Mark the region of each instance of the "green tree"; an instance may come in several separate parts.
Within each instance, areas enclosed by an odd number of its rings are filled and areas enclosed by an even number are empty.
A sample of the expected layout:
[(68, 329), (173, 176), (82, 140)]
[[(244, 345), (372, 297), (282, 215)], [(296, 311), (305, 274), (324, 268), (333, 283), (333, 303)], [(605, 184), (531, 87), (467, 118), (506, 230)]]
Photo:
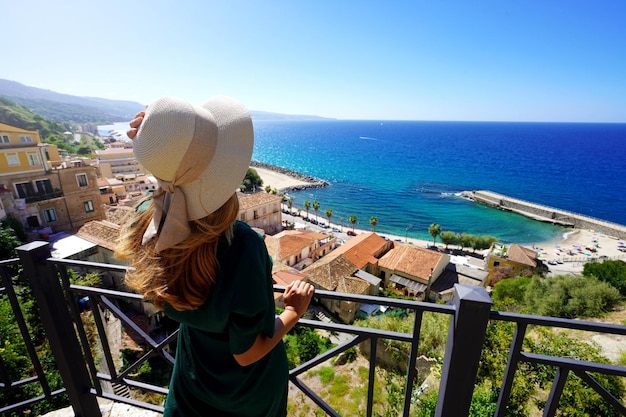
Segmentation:
[(320, 203), (318, 200), (314, 200), (312, 204), (313, 209), (315, 213), (316, 219), (316, 223), (318, 219), (318, 211), (320, 207)]
[(619, 291), (608, 283), (600, 281), (593, 276), (589, 277), (568, 275), (560, 275), (543, 279), (535, 276), (526, 288), (525, 301), (526, 307), (535, 314), (539, 315), (566, 318), (601, 317), (611, 310), (621, 299)]
[(309, 200), (305, 200), (304, 203), (304, 207), (306, 212), (307, 218), (308, 220), (309, 216), (309, 211), (311, 207), (311, 202)]
[(298, 326), (288, 333), (284, 338), (290, 370), (291, 369), (311, 359), (329, 349), (333, 345), (329, 338), (321, 337), (314, 329)]
[(326, 208), (325, 213), (326, 218), (327, 216), (328, 221), (328, 225), (330, 226), (330, 222), (332, 215), (332, 208)]
[(248, 169), (240, 187), (242, 190), (249, 191), (255, 190), (257, 187), (261, 187), (263, 185), (263, 181), (256, 170), (252, 168), (248, 168)]
[(462, 233), (459, 240), (462, 249), (472, 247), (473, 245), (474, 236), (470, 234), (464, 233)]
[(294, 199), (293, 197), (289, 197), (287, 200), (287, 204), (289, 212), (291, 212), (293, 205)]
[(445, 249), (447, 250), (449, 245), (459, 244), (458, 243), (458, 236), (455, 232), (449, 231), (444, 231), (439, 234), (441, 240), (445, 245)]
[(77, 155), (86, 156), (90, 155), (92, 154), (92, 150), (90, 147), (86, 146), (81, 146), (76, 150)]
[(517, 278), (509, 278), (501, 280), (495, 284), (491, 295), (495, 304), (504, 303), (508, 303), (510, 299), (517, 305), (523, 306), (526, 289), (531, 282), (531, 278), (521, 277)]
[(479, 250), (484, 250), (490, 248), (493, 243), (497, 242), (498, 238), (491, 236), (475, 235), (471, 241), (471, 246), (474, 251)]
[[(526, 338), (524, 350), (533, 352), (540, 355), (565, 357), (577, 360), (609, 364), (608, 360), (601, 355), (598, 347), (590, 344), (585, 340), (577, 340), (563, 333), (554, 331), (544, 328), (538, 328), (534, 338)], [(605, 401), (597, 392), (581, 379), (570, 372), (568, 376), (559, 402), (558, 415), (579, 417), (596, 416), (616, 417), (622, 414)], [(548, 391), (551, 387), (557, 370), (553, 367), (541, 364), (524, 364), (520, 367), (520, 372), (525, 373), (529, 380), (535, 382), (540, 390)], [(623, 380), (616, 376), (594, 373), (593, 378), (616, 398), (623, 398), (626, 391)]]
[[(17, 319), (12, 307), (6, 295), (0, 295), (0, 348), (3, 364), (3, 369), (12, 381), (16, 381), (33, 376), (34, 371), (22, 335), (17, 324)], [(30, 339), (35, 346), (48, 383), (52, 390), (58, 390), (64, 386), (48, 343), (39, 314), (38, 308), (33, 296), (30, 286), (24, 285), (19, 279), (9, 278), (17, 296), (20, 307), (20, 311), (27, 325)], [(6, 405), (18, 403), (43, 395), (43, 392), (39, 384), (30, 383), (12, 388), (0, 396), (0, 408)], [(48, 401), (31, 404), (25, 409), (12, 413), (7, 413), (7, 417), (20, 416), (27, 412), (33, 415), (43, 415), (50, 411), (68, 406), (68, 399), (66, 395), (59, 395)], [(0, 226), (0, 253), (1, 259), (8, 259), (16, 257), (15, 248), (21, 244), (11, 228)], [(7, 269), (8, 273), (18, 272)], [(71, 277), (74, 271), (69, 271)]]
[(370, 225), (371, 225), (374, 232), (375, 232), (376, 226), (377, 226), (378, 220), (377, 216), (371, 216), (370, 219)]
[(26, 242), (27, 238), (24, 226), (18, 219), (12, 216), (10, 216), (0, 223), (0, 225), (8, 229), (12, 229), (18, 239), (22, 242)]
[(618, 290), (622, 296), (626, 296), (626, 262), (619, 260), (606, 260), (602, 262), (589, 262), (584, 264), (583, 271), (583, 275), (588, 277), (593, 276), (604, 282), (607, 282)]
[(430, 225), (428, 230), (429, 234), (433, 237), (433, 246), (436, 246), (436, 240), (437, 236), (441, 233), (441, 227), (439, 224), (435, 223), (434, 223)]
[[(0, 332), (0, 350), (3, 363), (3, 367), (11, 381), (17, 381), (32, 376), (33, 373), (32, 364), (29, 358), (27, 349), (17, 323), (15, 315), (6, 295), (0, 296)], [(42, 394), (36, 384), (25, 384), (25, 385), (4, 391), (0, 397), (0, 407), (21, 402)], [(19, 416), (24, 415), (24, 409), (10, 414), (6, 413), (7, 417)], [(45, 413), (32, 412), (35, 407), (40, 409), (38, 405), (29, 407), (32, 415), (40, 415)], [(24, 309), (27, 323), (31, 321), (29, 315), (28, 309)]]
[(0, 225), (0, 259), (9, 259), (17, 257), (17, 252), (14, 250), (21, 244), (15, 233), (13, 229), (9, 227), (5, 227), (4, 225)]
[(356, 215), (352, 215), (349, 217), (349, 221), (352, 225), (353, 231), (354, 231), (355, 226), (357, 222), (357, 217)]

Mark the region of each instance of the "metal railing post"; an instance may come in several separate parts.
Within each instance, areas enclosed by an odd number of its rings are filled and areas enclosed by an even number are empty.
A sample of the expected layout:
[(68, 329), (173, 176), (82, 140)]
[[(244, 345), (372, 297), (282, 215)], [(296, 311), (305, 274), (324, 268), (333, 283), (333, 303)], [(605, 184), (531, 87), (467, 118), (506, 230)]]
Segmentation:
[(51, 256), (48, 242), (33, 242), (21, 246), (16, 249), (40, 311), (40, 318), (45, 329), (49, 342), (73, 409), (76, 416), (85, 417), (100, 417), (101, 415), (96, 396), (91, 393), (91, 381), (83, 357), (83, 353), (78, 340), (58, 276), (55, 267), (45, 261)]
[(471, 403), (474, 386), (490, 312), (493, 303), (485, 289), (481, 287), (467, 286), (455, 284), (455, 296), (453, 302), (456, 312), (451, 320), (448, 335), (437, 404), (435, 413), (435, 417), (460, 416), (468, 415)]

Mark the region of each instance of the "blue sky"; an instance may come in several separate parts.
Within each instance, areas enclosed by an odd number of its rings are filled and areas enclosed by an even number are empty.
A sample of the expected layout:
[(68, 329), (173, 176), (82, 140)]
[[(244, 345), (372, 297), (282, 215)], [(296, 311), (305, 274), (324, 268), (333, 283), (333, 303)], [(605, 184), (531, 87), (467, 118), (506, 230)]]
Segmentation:
[(408, 1), (200, 1), (64, 1), (1, 0), (3, 36), (0, 77), (67, 94), (149, 102), (163, 95), (175, 95), (198, 103), (215, 94), (227, 94), (244, 102), (250, 109), (351, 119), (626, 122), (626, 0), (580, 1), (576, 0)]

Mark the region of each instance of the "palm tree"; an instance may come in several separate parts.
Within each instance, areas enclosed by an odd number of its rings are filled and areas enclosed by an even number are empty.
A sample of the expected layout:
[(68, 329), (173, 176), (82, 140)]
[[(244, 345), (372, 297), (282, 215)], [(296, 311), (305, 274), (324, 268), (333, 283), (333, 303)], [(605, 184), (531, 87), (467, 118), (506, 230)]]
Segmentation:
[(356, 215), (351, 215), (349, 218), (350, 223), (351, 223), (353, 228), (353, 232), (354, 232), (354, 228), (356, 223), (357, 223), (357, 219)]
[(375, 232), (375, 230), (378, 220), (377, 216), (371, 216), (370, 219), (370, 223), (372, 227), (374, 232)]
[(307, 220), (309, 217), (309, 210), (311, 206), (311, 202), (309, 200), (305, 200), (304, 203), (304, 207), (306, 211), (307, 216)]
[(279, 194), (279, 195), (281, 198), (281, 210), (282, 208), (282, 204), (286, 202), (284, 201), (287, 201), (287, 198), (285, 194), (283, 193)]
[(271, 193), (272, 189), (273, 188), (269, 185), (267, 185), (264, 189), (266, 193), (269, 193), (267, 194)]
[(332, 209), (330, 208), (326, 208), (325, 213), (326, 216), (328, 220), (328, 226), (330, 226), (330, 220), (332, 216)]
[(316, 222), (318, 219), (318, 211), (320, 207), (320, 204), (318, 200), (314, 200), (312, 204), (312, 206), (315, 212), (316, 218)]
[(434, 224), (431, 224), (428, 230), (429, 234), (433, 237), (433, 246), (436, 246), (436, 240), (437, 236), (441, 233), (441, 226), (438, 224), (436, 223), (432, 223)]
[(289, 197), (287, 201), (287, 202), (288, 209), (290, 213), (291, 215), (291, 210), (293, 206), (294, 199), (293, 197)]

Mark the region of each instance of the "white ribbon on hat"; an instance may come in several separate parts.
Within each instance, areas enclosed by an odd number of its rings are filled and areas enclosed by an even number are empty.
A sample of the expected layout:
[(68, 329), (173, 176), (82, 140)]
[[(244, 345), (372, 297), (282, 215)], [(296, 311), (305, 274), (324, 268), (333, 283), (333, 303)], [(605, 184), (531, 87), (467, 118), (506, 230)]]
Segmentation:
[(214, 156), (216, 151), (218, 134), (216, 125), (201, 117), (196, 116), (196, 123), (193, 137), (186, 152), (181, 161), (172, 181), (166, 181), (158, 178), (158, 188), (153, 197), (154, 207), (153, 217), (142, 238), (142, 246), (156, 236), (157, 241), (154, 249), (158, 252), (171, 247), (185, 240), (191, 233), (188, 216), (186, 198), (181, 186), (193, 182), (206, 170)]

